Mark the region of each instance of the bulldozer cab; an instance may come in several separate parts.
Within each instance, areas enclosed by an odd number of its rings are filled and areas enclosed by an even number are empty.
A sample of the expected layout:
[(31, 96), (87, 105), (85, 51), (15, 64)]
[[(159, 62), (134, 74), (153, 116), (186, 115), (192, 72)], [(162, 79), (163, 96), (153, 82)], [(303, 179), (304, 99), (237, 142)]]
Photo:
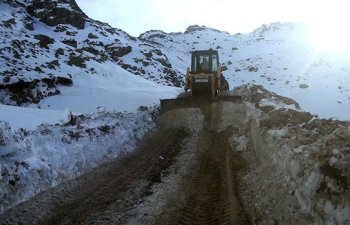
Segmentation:
[(203, 73), (212, 73), (216, 74), (219, 64), (219, 62), (218, 51), (210, 49), (211, 50), (194, 51), (191, 52), (192, 54), (191, 73), (193, 74)]
[(222, 74), (222, 69), (219, 63), (219, 58), (217, 50), (210, 49), (208, 50), (202, 50), (192, 51), (191, 62), (191, 68), (187, 68), (186, 72), (185, 87), (184, 85), (185, 94), (189, 93), (191, 97), (192, 96), (210, 96), (214, 97), (218, 95), (220, 91), (224, 90), (228, 90), (228, 84)]

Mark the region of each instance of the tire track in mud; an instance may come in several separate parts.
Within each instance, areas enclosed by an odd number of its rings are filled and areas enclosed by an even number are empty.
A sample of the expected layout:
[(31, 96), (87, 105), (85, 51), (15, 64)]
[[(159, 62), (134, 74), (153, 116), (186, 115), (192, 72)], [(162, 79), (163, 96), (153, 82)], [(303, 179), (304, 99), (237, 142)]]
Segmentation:
[[(75, 180), (62, 184), (57, 187), (47, 191), (28, 201), (21, 204), (2, 215), (0, 219), (0, 224), (43, 224), (47, 225), (56, 224), (90, 224), (95, 223), (97, 218), (112, 204), (125, 201), (132, 205), (134, 201), (148, 194), (149, 190), (153, 183), (160, 182), (162, 171), (169, 167), (180, 148), (182, 141), (186, 135), (185, 129), (168, 129), (166, 130), (159, 130), (150, 137), (146, 138), (136, 151), (119, 158), (119, 159), (104, 165), (85, 174)], [(140, 192), (135, 194), (130, 200), (128, 191), (133, 190), (133, 186), (140, 178), (146, 181)], [(123, 207), (126, 208), (124, 203)]]
[(203, 130), (197, 147), (198, 169), (193, 179), (189, 181), (190, 191), (185, 206), (177, 212), (175, 218), (172, 219), (172, 224), (206, 224), (210, 225), (221, 224), (251, 224), (245, 211), (244, 210), (240, 201), (236, 194), (234, 170), (236, 169), (232, 165), (233, 153), (228, 141), (229, 136), (227, 131), (217, 133), (209, 130)]

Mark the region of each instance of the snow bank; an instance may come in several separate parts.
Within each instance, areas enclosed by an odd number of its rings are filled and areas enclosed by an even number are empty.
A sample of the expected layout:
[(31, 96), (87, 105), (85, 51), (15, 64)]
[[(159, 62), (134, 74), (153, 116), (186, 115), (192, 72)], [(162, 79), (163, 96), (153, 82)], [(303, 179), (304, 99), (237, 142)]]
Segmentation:
[(61, 111), (30, 108), (26, 108), (14, 106), (4, 105), (0, 104), (0, 121), (6, 121), (10, 125), (12, 129), (18, 129), (22, 128), (26, 129), (33, 130), (41, 124), (46, 123), (53, 124), (58, 122), (59, 120), (64, 119), (64, 113)]
[(143, 106), (139, 111), (132, 113), (123, 113), (101, 109), (97, 112), (89, 115), (74, 116), (67, 111), (66, 121), (53, 125), (42, 125), (33, 131), (29, 131), (22, 129), (14, 131), (7, 122), (0, 122), (0, 213), (21, 202), (48, 188), (56, 185), (65, 180), (78, 176), (87, 170), (95, 167), (116, 157), (122, 152), (132, 151), (135, 147), (137, 140), (141, 138), (144, 134), (154, 126), (154, 119), (156, 112), (155, 108), (149, 109)]
[[(288, 188), (287, 194), (292, 194), (297, 200), (304, 212), (312, 216), (317, 224), (350, 224), (350, 192), (349, 188), (350, 172), (350, 122), (327, 119), (320, 119), (309, 113), (289, 109), (291, 104), (286, 104), (294, 100), (275, 95), (267, 91), (260, 86), (246, 85), (235, 89), (234, 94), (241, 93), (246, 101), (247, 119), (250, 132), (249, 136), (255, 157), (262, 167), (269, 166), (277, 167), (285, 176), (279, 180), (275, 180), (274, 183), (281, 183)], [(267, 107), (260, 102), (273, 101), (280, 105), (286, 105), (286, 107)], [(237, 143), (237, 137), (233, 136), (231, 140)]]

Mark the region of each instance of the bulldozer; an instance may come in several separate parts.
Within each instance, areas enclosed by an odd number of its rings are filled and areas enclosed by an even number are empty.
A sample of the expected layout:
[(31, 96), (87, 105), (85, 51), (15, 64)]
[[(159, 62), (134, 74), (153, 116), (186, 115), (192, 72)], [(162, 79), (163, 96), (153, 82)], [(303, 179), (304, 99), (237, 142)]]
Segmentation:
[(217, 50), (210, 49), (208, 50), (200, 50), (191, 52), (191, 68), (187, 67), (186, 73), (185, 84), (185, 94), (192, 96), (209, 96), (216, 97), (221, 91), (229, 90), (228, 82), (222, 74), (222, 68), (219, 62), (219, 56)]
[(242, 102), (242, 96), (232, 96), (229, 91), (229, 85), (222, 73), (222, 67), (219, 61), (219, 55), (217, 50), (210, 49), (208, 50), (203, 50), (191, 51), (191, 68), (187, 66), (185, 80), (184, 91), (175, 99), (161, 99), (161, 113), (176, 108), (186, 108), (199, 107), (212, 102), (219, 101)]

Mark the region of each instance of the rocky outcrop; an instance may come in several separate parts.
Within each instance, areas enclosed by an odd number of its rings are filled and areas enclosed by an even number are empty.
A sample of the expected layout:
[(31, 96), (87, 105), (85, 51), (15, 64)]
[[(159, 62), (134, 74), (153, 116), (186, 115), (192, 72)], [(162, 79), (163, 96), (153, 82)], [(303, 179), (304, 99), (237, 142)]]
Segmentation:
[(131, 52), (132, 51), (132, 47), (130, 46), (117, 46), (113, 44), (109, 45), (107, 45), (105, 46), (106, 52), (110, 55), (112, 59), (116, 61), (121, 57)]
[(39, 0), (35, 0), (30, 3), (27, 7), (27, 12), (31, 15), (36, 17), (40, 19), (40, 21), (50, 26), (55, 26), (61, 24), (69, 24), (79, 29), (84, 29), (85, 25), (85, 20), (87, 17), (78, 6), (75, 1), (64, 0), (56, 1)]
[[(189, 26), (187, 29), (186, 29), (184, 33), (187, 34), (188, 34), (198, 31), (207, 30), (211, 30), (217, 32), (222, 32), (222, 31), (215, 29), (204, 26), (194, 25)], [(228, 32), (223, 32), (226, 33)]]
[(0, 85), (0, 91), (3, 93), (0, 96), (0, 101), (3, 102), (5, 98), (9, 97), (10, 101), (13, 105), (21, 105), (29, 103), (38, 103), (44, 98), (48, 96), (52, 96), (60, 94), (60, 92), (57, 87), (61, 85), (65, 86), (69, 86), (73, 85), (73, 81), (71, 79), (64, 77), (53, 77), (51, 78), (45, 78), (41, 80), (36, 79), (32, 81), (28, 82), (21, 79), (14, 83), (4, 85)]

